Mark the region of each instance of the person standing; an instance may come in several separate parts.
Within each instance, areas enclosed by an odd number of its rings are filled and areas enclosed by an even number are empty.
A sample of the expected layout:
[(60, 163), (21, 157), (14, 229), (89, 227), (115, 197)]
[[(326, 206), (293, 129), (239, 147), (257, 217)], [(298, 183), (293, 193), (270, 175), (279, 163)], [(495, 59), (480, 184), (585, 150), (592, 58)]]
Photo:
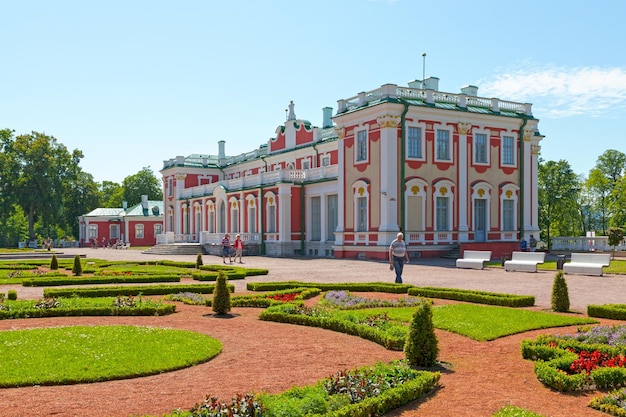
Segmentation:
[(395, 279), (395, 283), (402, 283), (402, 277), (403, 267), (405, 263), (409, 263), (409, 259), (406, 242), (403, 239), (403, 232), (398, 232), (396, 239), (393, 240), (389, 248), (389, 259), (390, 265), (394, 268), (396, 276)]
[(535, 253), (537, 245), (537, 241), (531, 233), (529, 240), (530, 251)]
[(231, 264), (233, 263), (231, 255), (231, 247), (229, 235), (227, 232), (222, 240), (222, 249), (223, 263), (227, 263), (225, 261), (225, 257), (227, 256), (229, 257), (229, 261)]
[(238, 263), (243, 264), (242, 260), (243, 244), (242, 240), (241, 239), (240, 234), (237, 234), (235, 240), (234, 245), (235, 251), (235, 255), (234, 259), (236, 263), (237, 259), (238, 257), (240, 262)]

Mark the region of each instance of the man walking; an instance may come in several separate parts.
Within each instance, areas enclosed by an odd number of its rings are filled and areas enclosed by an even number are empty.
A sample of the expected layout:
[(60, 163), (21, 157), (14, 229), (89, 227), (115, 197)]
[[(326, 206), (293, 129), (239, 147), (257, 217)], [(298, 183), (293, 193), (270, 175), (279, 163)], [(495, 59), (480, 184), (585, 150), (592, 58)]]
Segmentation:
[(396, 239), (392, 241), (392, 242), (389, 248), (389, 259), (390, 265), (394, 268), (396, 276), (395, 283), (402, 283), (402, 275), (404, 263), (409, 263), (409, 259), (406, 242), (403, 239), (403, 233), (399, 232)]

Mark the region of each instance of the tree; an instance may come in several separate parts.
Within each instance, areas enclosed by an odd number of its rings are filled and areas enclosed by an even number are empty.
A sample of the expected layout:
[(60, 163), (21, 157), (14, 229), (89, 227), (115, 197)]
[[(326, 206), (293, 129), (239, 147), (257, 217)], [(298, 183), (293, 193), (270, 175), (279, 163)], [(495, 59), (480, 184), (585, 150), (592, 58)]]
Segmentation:
[(590, 188), (596, 193), (602, 217), (602, 233), (605, 234), (607, 229), (607, 225), (622, 225), (611, 221), (616, 209), (618, 212), (621, 208), (617, 202), (620, 196), (616, 189), (626, 169), (626, 154), (616, 150), (609, 149), (597, 158), (596, 166), (590, 171), (589, 180)]
[(136, 174), (129, 176), (124, 179), (122, 184), (123, 192), (123, 199), (130, 204), (136, 204), (141, 202), (141, 196), (146, 195), (153, 200), (163, 200), (162, 188), (159, 179), (157, 178), (149, 167), (145, 167)]
[(92, 175), (84, 172), (78, 167), (78, 171), (73, 175), (71, 180), (66, 181), (64, 185), (65, 193), (63, 201), (64, 214), (63, 218), (64, 222), (62, 225), (65, 230), (70, 231), (72, 236), (78, 236), (78, 224), (76, 220), (79, 216), (83, 215), (88, 212), (101, 205), (101, 195), (98, 189), (98, 185), (94, 180)]
[(436, 364), (439, 351), (438, 346), (438, 341), (434, 331), (434, 327), (432, 319), (432, 310), (428, 302), (422, 302), (417, 307), (410, 324), (404, 347), (404, 352), (408, 361), (411, 366), (428, 367), (432, 366)]
[(578, 178), (566, 161), (561, 160), (557, 162), (552, 161), (544, 162), (540, 160), (538, 180), (539, 190), (538, 194), (539, 214), (539, 224), (545, 235), (545, 240), (551, 248), (551, 236), (577, 236), (583, 233), (581, 217), (581, 211), (579, 203), (580, 184)]
[(15, 173), (18, 172), (18, 166), (13, 154), (13, 144), (14, 140), (13, 131), (8, 129), (0, 130), (0, 246), (17, 245), (17, 240), (15, 239), (16, 231), (12, 226), (8, 225), (9, 218), (13, 215), (17, 200), (15, 193), (15, 183), (16, 177)]
[(551, 306), (553, 311), (558, 312), (568, 312), (570, 307), (570, 303), (567, 284), (565, 278), (563, 271), (559, 270), (556, 274), (554, 280), (552, 289), (551, 302)]
[(609, 245), (613, 246), (613, 250), (612, 257), (614, 260), (615, 248), (616, 246), (620, 244), (620, 243), (624, 238), (624, 231), (622, 228), (616, 227), (611, 227), (608, 231), (608, 241)]
[(37, 219), (41, 218), (45, 226), (46, 225), (62, 222), (63, 206), (66, 188), (66, 180), (71, 180), (73, 174), (79, 171), (78, 163), (83, 156), (81, 151), (75, 150), (71, 153), (53, 137), (35, 132), (18, 136), (13, 143), (12, 154), (16, 161), (18, 170), (15, 174), (17, 179), (14, 190), (16, 197), (28, 218), (30, 240), (36, 240), (34, 225)]
[(117, 183), (104, 180), (100, 186), (101, 202), (102, 206), (111, 208), (118, 207), (122, 207), (122, 203), (124, 198), (123, 195), (124, 191), (122, 186)]
[(217, 277), (215, 286), (214, 288), (212, 304), (212, 310), (218, 315), (224, 315), (231, 311), (231, 305), (230, 292), (228, 286), (227, 276), (226, 276), (225, 272), (220, 270)]

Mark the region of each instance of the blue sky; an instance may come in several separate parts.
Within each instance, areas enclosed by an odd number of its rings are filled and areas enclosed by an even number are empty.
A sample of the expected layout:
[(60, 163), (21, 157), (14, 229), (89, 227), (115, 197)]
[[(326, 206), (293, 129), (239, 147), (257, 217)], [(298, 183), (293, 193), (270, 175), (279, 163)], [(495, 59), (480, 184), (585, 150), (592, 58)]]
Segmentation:
[(568, 161), (576, 173), (586, 175), (607, 148), (626, 152), (624, 124), (626, 105), (625, 3), (619, 1), (529, 0), (522, 2), (443, 0), (428, 2), (416, 0), (166, 1), (4, 0), (0, 6), (0, 43), (3, 59), (0, 68), (0, 128), (11, 128), (18, 134), (38, 131), (53, 136), (70, 150), (83, 150), (82, 168), (98, 181), (120, 181), (148, 166), (158, 175), (164, 160), (194, 153), (217, 154), (218, 140), (226, 140), (226, 154), (237, 155), (257, 148), (275, 134), (276, 127), (284, 122), (287, 105), (293, 99), (296, 116), (321, 126), (323, 106), (337, 107), (337, 101), (391, 83), (406, 86), (408, 81), (422, 78), (424, 70), (422, 53), (426, 53), (425, 75), (439, 77), (439, 90), (456, 93), (467, 84), (479, 86), (478, 96), (533, 103), (533, 114), (540, 119), (542, 159)]

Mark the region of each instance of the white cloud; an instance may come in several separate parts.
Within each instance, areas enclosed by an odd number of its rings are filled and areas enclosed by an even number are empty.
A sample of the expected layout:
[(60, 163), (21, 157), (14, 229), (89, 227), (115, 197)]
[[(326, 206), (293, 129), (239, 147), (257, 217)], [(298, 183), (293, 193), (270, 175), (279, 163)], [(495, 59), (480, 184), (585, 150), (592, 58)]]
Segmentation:
[(480, 96), (495, 97), (503, 99), (533, 103), (533, 112), (541, 114), (543, 118), (560, 118), (574, 116), (599, 117), (597, 116), (612, 117), (623, 116), (626, 106), (626, 68), (579, 67), (575, 68), (557, 67), (535, 68), (531, 67), (520, 70), (498, 74), (491, 80), (484, 80), (479, 83), (481, 90)]

